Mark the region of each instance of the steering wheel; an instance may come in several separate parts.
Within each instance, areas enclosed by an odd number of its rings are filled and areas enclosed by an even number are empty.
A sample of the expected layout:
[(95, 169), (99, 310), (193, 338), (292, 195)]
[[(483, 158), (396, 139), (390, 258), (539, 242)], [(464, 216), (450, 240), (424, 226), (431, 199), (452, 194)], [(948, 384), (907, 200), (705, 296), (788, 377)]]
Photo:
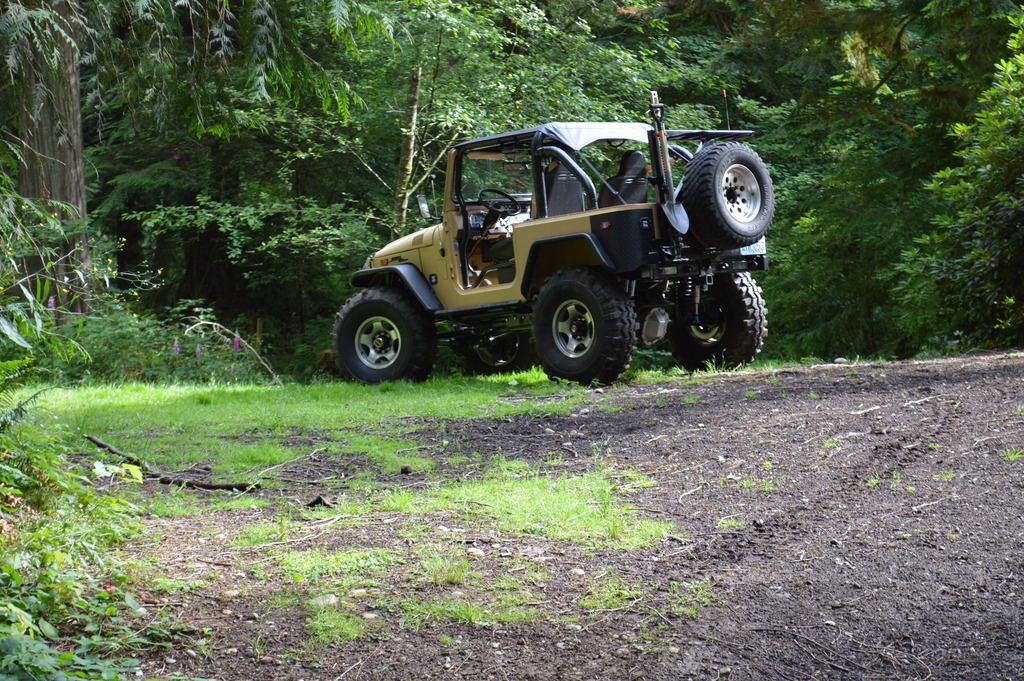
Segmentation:
[[(522, 212), (522, 207), (516, 199), (503, 191), (492, 188), (486, 188), (479, 190), (477, 200), (487, 206), (489, 214), (492, 212), (496, 214), (495, 219), (500, 216), (504, 217), (518, 214)], [(484, 198), (484, 195), (489, 193), (497, 195), (501, 198), (506, 200), (509, 204), (500, 205), (493, 199), (489, 201)]]

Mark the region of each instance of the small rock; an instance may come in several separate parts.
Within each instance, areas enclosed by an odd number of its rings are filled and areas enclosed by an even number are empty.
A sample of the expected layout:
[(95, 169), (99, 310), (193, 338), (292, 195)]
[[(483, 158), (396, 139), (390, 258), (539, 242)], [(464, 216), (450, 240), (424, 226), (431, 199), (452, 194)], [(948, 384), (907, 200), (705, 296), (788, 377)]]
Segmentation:
[(269, 656), (265, 656), (260, 658), (259, 662), (262, 664), (272, 664), (274, 663), (274, 659)]
[(670, 654), (677, 654), (680, 652), (680, 648), (676, 646), (669, 646), (667, 650)]
[(479, 558), (479, 557), (483, 557), (487, 554), (482, 549), (475, 547), (471, 547), (466, 550), (466, 552), (468, 555)]
[(191, 657), (194, 658), (198, 657), (198, 655), (194, 650), (190, 649), (186, 649), (185, 652), (187, 654)]
[(570, 574), (574, 575), (575, 576), (581, 576), (585, 575), (585, 571), (583, 569), (579, 568), (574, 568), (570, 570)]
[(582, 625), (581, 625), (577, 623), (570, 623), (566, 625), (566, 628), (575, 631), (580, 631), (583, 629)]
[(169, 664), (174, 664), (177, 662), (176, 658), (172, 657), (167, 657), (169, 658), (166, 658), (165, 662)]
[(498, 642), (492, 642), (491, 645), (491, 647), (497, 649), (501, 647), (501, 644)]
[(222, 595), (225, 599), (233, 599), (240, 595), (240, 590), (234, 589), (230, 590), (225, 590)]
[(849, 364), (849, 360), (847, 358), (843, 357), (839, 356), (841, 357), (836, 357), (833, 361), (834, 364)]
[(457, 598), (463, 597), (465, 594), (463, 591), (459, 590), (454, 590), (450, 592), (450, 596)]
[(349, 597), (356, 598), (361, 598), (367, 596), (368, 590), (364, 588), (353, 588), (348, 593)]
[(360, 616), (366, 620), (371, 620), (376, 619), (380, 616), (374, 612), (365, 612)]
[(235, 648), (227, 648), (222, 651), (223, 654), (228, 655), (232, 655), (237, 654), (238, 650)]
[(224, 609), (220, 611), (222, 615), (229, 616), (234, 614), (232, 610), (228, 609)]
[(310, 606), (322, 608), (331, 607), (337, 605), (338, 601), (338, 597), (333, 594), (325, 594), (311, 599)]

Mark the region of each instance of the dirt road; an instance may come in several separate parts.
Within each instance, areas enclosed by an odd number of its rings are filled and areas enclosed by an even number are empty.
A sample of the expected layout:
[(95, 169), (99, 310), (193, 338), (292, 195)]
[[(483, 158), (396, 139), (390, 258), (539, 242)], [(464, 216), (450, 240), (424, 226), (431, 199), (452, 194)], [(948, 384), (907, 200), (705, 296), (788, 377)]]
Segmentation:
[[(275, 506), (150, 521), (163, 542), (137, 550), (206, 585), (171, 597), (150, 594), (156, 606), (209, 630), (202, 643), (176, 647), (145, 660), (145, 676), (165, 678), (174, 673), (214, 679), (415, 679), (730, 679), (1024, 679), (1024, 354), (1005, 353), (913, 362), (818, 366), (723, 375), (698, 384), (672, 383), (618, 387), (594, 393), (592, 403), (571, 415), (445, 422), (410, 421), (410, 432), (428, 445), (438, 467), (428, 474), (395, 475), (387, 482), (415, 492), (466, 476), (465, 457), (502, 455), (566, 477), (603, 469), (640, 471), (653, 485), (624, 485), (620, 491), (642, 518), (669, 523), (667, 537), (639, 549), (505, 533), (473, 512), (381, 510), (350, 524), (338, 523), (304, 541), (300, 532), (287, 549), (377, 547), (408, 558), (377, 574), (371, 587), (339, 592), (339, 605), (365, 627), (356, 641), (310, 642), (310, 611), (303, 601), (279, 598), (290, 586), (268, 567), (274, 547), (228, 548), (234, 529), (275, 516)], [(499, 603), (517, 593), (523, 618), (412, 618), (408, 601)], [(470, 577), (456, 586), (425, 583), (414, 558), (424, 544), (452, 546), (472, 559)], [(314, 497), (319, 488), (297, 482), (295, 488), (274, 493), (276, 502)], [(355, 471), (366, 461), (326, 459), (324, 464)]]

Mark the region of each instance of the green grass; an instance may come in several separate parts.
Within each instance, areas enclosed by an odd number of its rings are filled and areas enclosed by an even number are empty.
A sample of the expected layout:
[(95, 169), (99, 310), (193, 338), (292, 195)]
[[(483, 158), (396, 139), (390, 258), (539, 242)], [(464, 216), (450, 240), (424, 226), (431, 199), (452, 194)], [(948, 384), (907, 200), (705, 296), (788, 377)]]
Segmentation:
[(297, 579), (344, 574), (363, 574), (379, 572), (399, 562), (400, 558), (391, 552), (383, 549), (352, 549), (344, 551), (330, 552), (318, 548), (306, 551), (297, 551), (280, 554), (278, 558), (281, 570)]
[(306, 625), (313, 642), (320, 644), (325, 644), (352, 641), (362, 637), (366, 632), (367, 628), (363, 619), (357, 615), (347, 612), (329, 608), (310, 607), (309, 619)]
[(709, 577), (699, 581), (689, 582), (671, 582), (666, 597), (668, 613), (675, 616), (692, 618), (696, 618), (702, 607), (717, 604), (718, 602), (711, 592), (712, 581)]
[(464, 508), (474, 514), (492, 519), (504, 533), (533, 534), (559, 539), (589, 543), (612, 543), (632, 547), (650, 544), (670, 533), (671, 523), (642, 519), (620, 493), (618, 485), (604, 473), (594, 472), (576, 476), (556, 475), (547, 476), (536, 472), (511, 475), (499, 474), (482, 480), (457, 482), (431, 493), (437, 506), (455, 509)]
[(625, 582), (619, 575), (611, 573), (588, 587), (587, 593), (578, 599), (578, 603), (583, 609), (604, 611), (619, 610), (625, 609), (642, 599), (646, 593), (646, 589), (638, 582)]
[(460, 597), (437, 597), (424, 599), (407, 599), (400, 604), (404, 625), (416, 630), (422, 629), (428, 626), (441, 625), (451, 622), (482, 627), (497, 624), (508, 624), (534, 621), (541, 616), (535, 608), (497, 603), (484, 603)]
[(1024, 450), (1014, 450), (1009, 448), (1003, 451), (1003, 458), (1007, 461), (1015, 461), (1020, 458), (1024, 456)]
[(453, 546), (444, 546), (428, 545), (421, 551), (420, 560), (420, 569), (428, 581), (436, 586), (455, 585), (464, 585), (471, 574), (470, 567), (470, 560), (465, 552)]
[(48, 390), (42, 398), (46, 408), (57, 417), (52, 426), (76, 440), (79, 448), (92, 449), (76, 439), (89, 433), (158, 467), (183, 467), (216, 454), (215, 474), (223, 477), (274, 466), (309, 453), (309, 448), (292, 444), (289, 436), (314, 430), (333, 441), (330, 449), (342, 453), (364, 453), (383, 473), (397, 472), (406, 462), (418, 470), (430, 470), (433, 460), (414, 448), (422, 444), (401, 437), (410, 424), (409, 415), (422, 419), (570, 413), (589, 400), (589, 390), (578, 385), (550, 382), (539, 369), (516, 374), (516, 385), (509, 385), (509, 376), (435, 379), (418, 384), (398, 383), (369, 386), (339, 381), (315, 385), (259, 386), (162, 386), (138, 384)]

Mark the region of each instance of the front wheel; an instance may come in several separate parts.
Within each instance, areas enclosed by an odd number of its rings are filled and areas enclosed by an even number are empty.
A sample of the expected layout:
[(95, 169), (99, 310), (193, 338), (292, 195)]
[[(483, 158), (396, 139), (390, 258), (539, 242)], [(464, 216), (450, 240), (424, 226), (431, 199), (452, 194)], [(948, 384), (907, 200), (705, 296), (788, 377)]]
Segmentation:
[(612, 382), (629, 367), (636, 344), (636, 316), (629, 298), (610, 276), (588, 267), (574, 267), (560, 270), (547, 279), (537, 295), (532, 320), (534, 347), (547, 374), (553, 378), (561, 378), (585, 384)]
[(405, 379), (415, 381), (424, 380), (429, 374), (433, 365), (435, 331), (432, 321), (422, 308), (402, 290), (388, 287), (371, 287), (361, 291), (348, 300), (336, 317), (334, 328), (334, 347), (336, 364), (341, 371), (359, 381), (371, 384)]
[(761, 289), (748, 272), (717, 275), (709, 289), (701, 294), (699, 304), (695, 307), (690, 297), (681, 296), (674, 309), (668, 335), (674, 356), (681, 366), (691, 371), (707, 368), (733, 368), (752, 362), (761, 349), (767, 333), (767, 312)]

